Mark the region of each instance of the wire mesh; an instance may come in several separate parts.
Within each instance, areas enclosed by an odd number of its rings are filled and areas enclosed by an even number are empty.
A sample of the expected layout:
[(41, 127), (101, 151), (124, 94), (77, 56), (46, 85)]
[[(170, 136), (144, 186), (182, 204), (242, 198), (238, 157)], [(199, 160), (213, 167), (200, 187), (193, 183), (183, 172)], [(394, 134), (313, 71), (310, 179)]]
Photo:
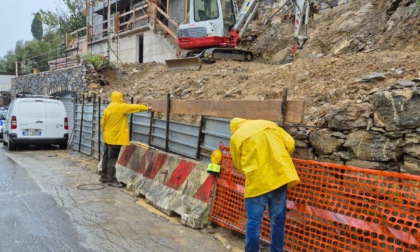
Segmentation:
[[(287, 212), (285, 243), (286, 248), (291, 251), (393, 251), (404, 252), (420, 250), (420, 202), (419, 198), (420, 182), (420, 176), (381, 171), (313, 161), (294, 159), (294, 163), (302, 182), (298, 186), (288, 191)], [(246, 217), (243, 193), (245, 178), (237, 171), (232, 162), (229, 147), (221, 146), (222, 153), (221, 174), (216, 180), (210, 216), (210, 220), (220, 225), (245, 234)], [(261, 227), (260, 240), (270, 242), (270, 222), (266, 211)]]

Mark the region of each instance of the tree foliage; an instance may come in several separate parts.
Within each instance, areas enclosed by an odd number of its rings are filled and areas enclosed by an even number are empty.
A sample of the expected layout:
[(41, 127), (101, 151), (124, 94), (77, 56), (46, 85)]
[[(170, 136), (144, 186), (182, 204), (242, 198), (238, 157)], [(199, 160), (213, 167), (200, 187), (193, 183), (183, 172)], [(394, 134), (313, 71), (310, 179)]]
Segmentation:
[(40, 41), (42, 40), (43, 36), (43, 26), (41, 18), (41, 14), (38, 12), (36, 13), (35, 13), (31, 26), (31, 31), (34, 38)]
[(15, 72), (15, 68), (16, 56), (14, 52), (15, 51), (9, 50), (6, 54), (5, 56), (0, 58), (0, 72), (14, 73)]
[(32, 72), (33, 68), (42, 68), (46, 69), (48, 64), (48, 60), (50, 60), (56, 56), (60, 54), (60, 50), (56, 49), (58, 44), (55, 40), (51, 42), (41, 41), (35, 39), (31, 41), (25, 41), (21, 40), (16, 42), (15, 50), (9, 50), (5, 56), (0, 58), (0, 72), (15, 72), (16, 61), (21, 62), (19, 72)]
[(20, 71), (31, 72), (33, 67), (46, 67), (48, 64), (48, 60), (52, 59), (61, 55), (66, 32), (71, 32), (81, 28), (85, 27), (85, 18), (84, 14), (85, 4), (85, 0), (60, 0), (56, 7), (55, 12), (41, 10), (35, 14), (31, 27), (32, 33), (35, 39), (31, 41), (17, 41), (14, 50), (9, 50), (2, 58), (0, 55), (0, 72), (15, 72), (16, 61), (23, 62)]
[(67, 7), (65, 8), (59, 5), (56, 9), (56, 12), (40, 10), (42, 16), (42, 20), (48, 27), (48, 31), (55, 31), (64, 36), (67, 32), (71, 32), (81, 28), (85, 27), (86, 18), (84, 14), (85, 4), (85, 0), (62, 0), (62, 3)]

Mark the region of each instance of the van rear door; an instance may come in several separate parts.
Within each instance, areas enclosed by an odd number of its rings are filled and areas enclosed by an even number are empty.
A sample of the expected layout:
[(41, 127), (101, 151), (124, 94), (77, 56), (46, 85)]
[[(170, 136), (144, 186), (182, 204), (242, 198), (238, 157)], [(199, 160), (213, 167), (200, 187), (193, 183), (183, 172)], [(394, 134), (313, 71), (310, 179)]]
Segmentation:
[(31, 138), (42, 137), (46, 133), (45, 110), (45, 105), (44, 100), (30, 99), (32, 100), (23, 100), (19, 103), (18, 112), (16, 117), (18, 128), (17, 135), (19, 139), (21, 137), (26, 138)]
[(45, 115), (47, 135), (45, 136), (48, 138), (63, 138), (65, 133), (68, 131), (64, 129), (64, 125), (65, 121), (66, 113), (64, 106), (61, 101), (53, 100), (45, 100), (44, 103), (45, 103), (46, 113)]

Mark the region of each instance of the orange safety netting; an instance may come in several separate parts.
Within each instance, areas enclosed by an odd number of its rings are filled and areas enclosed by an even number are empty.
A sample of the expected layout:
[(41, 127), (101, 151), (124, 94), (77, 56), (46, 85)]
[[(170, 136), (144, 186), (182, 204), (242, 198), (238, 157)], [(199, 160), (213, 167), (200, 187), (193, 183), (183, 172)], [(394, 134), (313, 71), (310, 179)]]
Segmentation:
[[(420, 251), (420, 176), (373, 170), (313, 161), (294, 159), (294, 163), (302, 183), (298, 186), (288, 191), (286, 231), (285, 240), (285, 247), (291, 251), (396, 251), (400, 252)], [(216, 180), (211, 208), (210, 220), (220, 225), (244, 234), (246, 223), (245, 205), (243, 195), (245, 177), (234, 168), (229, 151), (229, 147), (221, 146), (222, 153), (221, 172)], [(270, 238), (270, 226), (267, 210), (261, 226), (261, 240), (269, 242)]]

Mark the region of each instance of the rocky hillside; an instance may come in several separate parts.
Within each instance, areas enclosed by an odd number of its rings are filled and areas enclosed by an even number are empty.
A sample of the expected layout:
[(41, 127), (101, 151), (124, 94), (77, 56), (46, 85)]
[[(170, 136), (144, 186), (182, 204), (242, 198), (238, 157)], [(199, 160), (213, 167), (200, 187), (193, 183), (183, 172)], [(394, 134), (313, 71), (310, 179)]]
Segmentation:
[[(173, 99), (187, 99), (218, 100), (227, 99), (272, 100), (279, 99), (283, 89), (288, 89), (288, 99), (307, 101), (303, 125), (288, 127), (297, 140), (296, 157), (328, 161), (370, 168), (378, 168), (420, 173), (420, 96), (420, 12), (420, 6), (413, 0), (362, 0), (323, 10), (312, 19), (309, 31), (310, 38), (293, 63), (283, 64), (293, 42), (292, 33), (292, 21), (276, 17), (270, 25), (263, 25), (261, 20), (254, 21), (242, 46), (253, 51), (259, 57), (253, 62), (220, 61), (214, 64), (204, 65), (200, 71), (189, 71), (167, 72), (164, 65), (155, 63), (118, 65), (101, 73), (93, 72), (90, 76), (89, 90), (108, 101), (111, 91), (118, 90), (137, 101), (146, 103), (152, 99), (165, 99), (169, 92)], [(196, 124), (194, 116), (177, 119)]]
[[(324, 8), (310, 20), (310, 25), (308, 30), (309, 40), (299, 52), (299, 58), (318, 58), (328, 56), (352, 54), (362, 52), (392, 50), (412, 52), (420, 50), (420, 15), (419, 4), (416, 4), (416, 0), (363, 0), (339, 5), (333, 8)], [(262, 25), (261, 21), (252, 23), (244, 44), (251, 50), (261, 57), (257, 61), (272, 63), (282, 63), (287, 55), (293, 42), (292, 32), (294, 19), (290, 18), (286, 20), (277, 17), (268, 25)]]

